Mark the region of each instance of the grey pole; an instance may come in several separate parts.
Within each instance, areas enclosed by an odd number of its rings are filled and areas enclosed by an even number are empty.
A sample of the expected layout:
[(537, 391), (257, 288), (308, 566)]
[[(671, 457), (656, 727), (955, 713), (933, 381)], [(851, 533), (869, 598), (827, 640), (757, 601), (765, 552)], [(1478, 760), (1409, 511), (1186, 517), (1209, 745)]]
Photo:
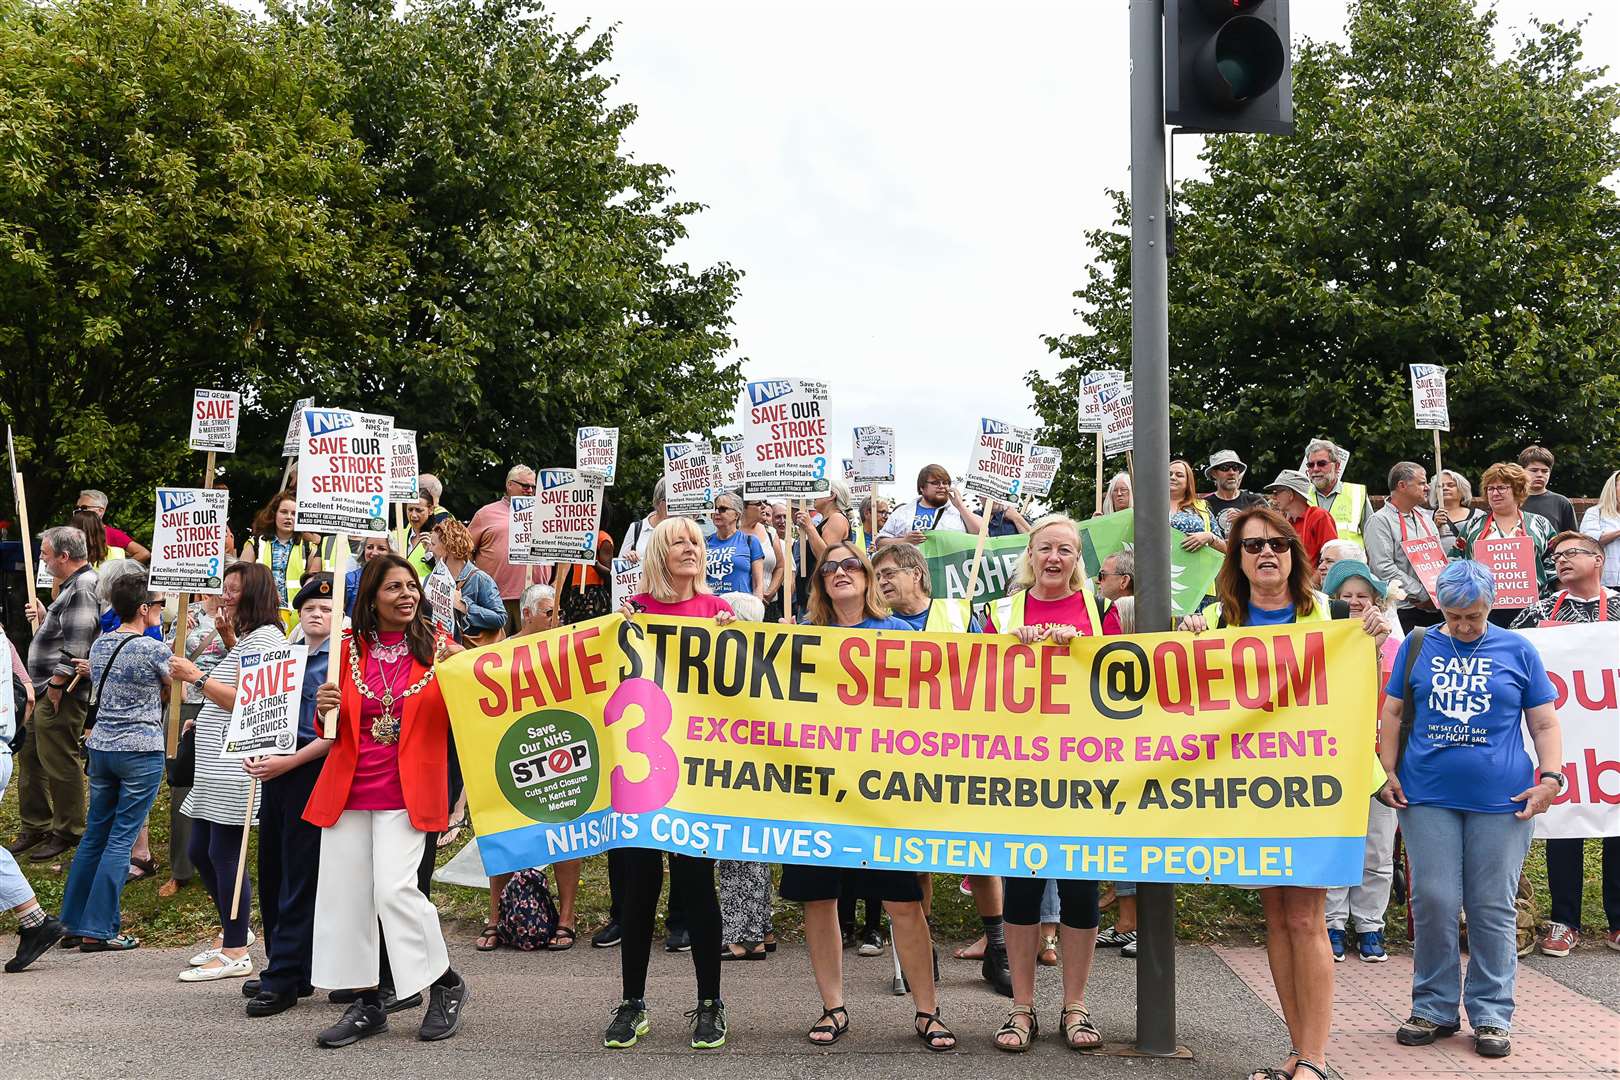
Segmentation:
[[(1168, 334), (1167, 268), (1164, 219), (1166, 211), (1162, 27), (1163, 0), (1130, 0), (1131, 259), (1132, 309), (1131, 369), (1134, 400), (1135, 509), (1136, 619), (1138, 632), (1168, 632), (1171, 620), (1169, 499)], [(1141, 884), (1138, 893), (1139, 922), (1137, 972), (1136, 1049), (1145, 1055), (1174, 1055), (1177, 1050), (1175, 1014), (1175, 893), (1173, 885)]]

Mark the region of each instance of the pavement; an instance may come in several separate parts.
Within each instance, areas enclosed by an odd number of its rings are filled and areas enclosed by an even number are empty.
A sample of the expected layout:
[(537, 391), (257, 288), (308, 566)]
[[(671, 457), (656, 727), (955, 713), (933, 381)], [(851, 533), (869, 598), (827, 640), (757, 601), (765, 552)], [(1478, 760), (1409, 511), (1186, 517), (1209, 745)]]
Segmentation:
[[(473, 989), (464, 1027), (455, 1038), (431, 1045), (415, 1040), (420, 1011), (396, 1014), (387, 1032), (348, 1049), (327, 1052), (314, 1046), (313, 1034), (341, 1014), (320, 995), (277, 1017), (249, 1020), (243, 1015), (239, 981), (186, 985), (175, 981), (191, 949), (143, 949), (125, 954), (49, 953), (25, 974), (1, 976), (0, 1079), (161, 1077), (172, 1080), (271, 1075), (358, 1080), (410, 1077), (510, 1080), (521, 1077), (871, 1080), (875, 1077), (1051, 1077), (1240, 1078), (1256, 1065), (1277, 1065), (1288, 1044), (1259, 949), (1178, 947), (1178, 1036), (1193, 1054), (1192, 1060), (1155, 1060), (1070, 1052), (1062, 1046), (1057, 1024), (1061, 993), (1056, 969), (1040, 971), (1039, 1009), (1046, 1026), (1031, 1053), (1001, 1054), (990, 1043), (1008, 1005), (979, 982), (976, 965), (942, 958), (944, 1017), (962, 1041), (954, 1054), (930, 1055), (912, 1035), (910, 999), (892, 996), (892, 960), (845, 955), (845, 982), (853, 1029), (834, 1049), (815, 1049), (803, 1034), (821, 1011), (803, 946), (789, 942), (765, 963), (727, 963), (722, 970), (731, 1031), (728, 1047), (705, 1053), (688, 1049), (683, 1011), (694, 1004), (690, 957), (656, 950), (648, 982), (653, 1033), (630, 1051), (603, 1051), (599, 1037), (618, 998), (618, 953), (581, 945), (566, 953), (478, 953), (465, 943), (452, 943), (452, 960)], [(1391, 1035), (1409, 987), (1410, 959), (1375, 967), (1350, 961), (1336, 969), (1338, 996), (1334, 1047), (1346, 1080), (1528, 1076), (1575, 1078), (1620, 1076), (1620, 954), (1585, 950), (1566, 960), (1529, 963), (1521, 976), (1520, 1053), (1482, 1069), (1463, 1036), (1421, 1057), (1397, 1047)], [(1129, 1042), (1134, 1028), (1134, 962), (1102, 949), (1088, 988), (1088, 1003), (1112, 1050)], [(14, 951), (14, 939), (0, 939), (4, 956)]]

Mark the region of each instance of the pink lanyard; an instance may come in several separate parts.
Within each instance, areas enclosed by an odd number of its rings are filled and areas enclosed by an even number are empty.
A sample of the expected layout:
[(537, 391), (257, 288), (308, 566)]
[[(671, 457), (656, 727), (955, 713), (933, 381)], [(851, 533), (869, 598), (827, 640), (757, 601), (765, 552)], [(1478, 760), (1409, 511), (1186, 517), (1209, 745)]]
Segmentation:
[[(1408, 539), (1405, 515), (1397, 511), (1397, 515), (1401, 533), (1401, 538), (1403, 543)], [(1419, 526), (1418, 531), (1421, 539), (1424, 531), (1421, 527), (1423, 523), (1421, 516), (1414, 510), (1412, 514), (1415, 524)], [(1437, 532), (1430, 531), (1427, 535), (1437, 539)]]
[[(1556, 623), (1558, 614), (1565, 600), (1569, 595), (1568, 590), (1562, 590), (1559, 595), (1554, 607), (1542, 624)], [(1599, 598), (1598, 622), (1607, 622), (1607, 592), (1600, 587)]]

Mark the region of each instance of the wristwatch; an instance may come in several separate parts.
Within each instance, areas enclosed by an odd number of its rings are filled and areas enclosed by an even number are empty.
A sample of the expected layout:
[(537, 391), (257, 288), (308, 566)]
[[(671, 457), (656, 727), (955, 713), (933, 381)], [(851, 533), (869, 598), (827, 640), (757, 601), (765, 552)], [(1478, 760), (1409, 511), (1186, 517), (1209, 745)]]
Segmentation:
[(1567, 783), (1567, 779), (1564, 773), (1551, 771), (1540, 771), (1538, 774), (1538, 783), (1545, 779), (1553, 779), (1557, 784), (1560, 791), (1564, 788)]
[(192, 685), (200, 691), (204, 688), (204, 684), (208, 681), (209, 677), (208, 673), (201, 673), (196, 679), (192, 680)]

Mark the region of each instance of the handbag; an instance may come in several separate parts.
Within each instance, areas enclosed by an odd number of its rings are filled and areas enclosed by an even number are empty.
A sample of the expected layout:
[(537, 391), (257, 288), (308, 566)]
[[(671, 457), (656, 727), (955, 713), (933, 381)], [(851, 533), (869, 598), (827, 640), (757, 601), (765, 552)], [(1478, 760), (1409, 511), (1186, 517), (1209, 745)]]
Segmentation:
[(123, 640), (116, 645), (100, 677), (97, 681), (87, 707), (83, 729), (86, 733), (92, 730), (97, 720), (102, 691), (118, 655), (128, 643), (141, 635), (131, 633), (123, 635)]
[(166, 780), (171, 788), (188, 788), (194, 785), (196, 757), (196, 737), (195, 728), (184, 729), (185, 720), (195, 720), (202, 708), (202, 703), (183, 703), (181, 707), (182, 733), (179, 738), (175, 757), (165, 762)]

